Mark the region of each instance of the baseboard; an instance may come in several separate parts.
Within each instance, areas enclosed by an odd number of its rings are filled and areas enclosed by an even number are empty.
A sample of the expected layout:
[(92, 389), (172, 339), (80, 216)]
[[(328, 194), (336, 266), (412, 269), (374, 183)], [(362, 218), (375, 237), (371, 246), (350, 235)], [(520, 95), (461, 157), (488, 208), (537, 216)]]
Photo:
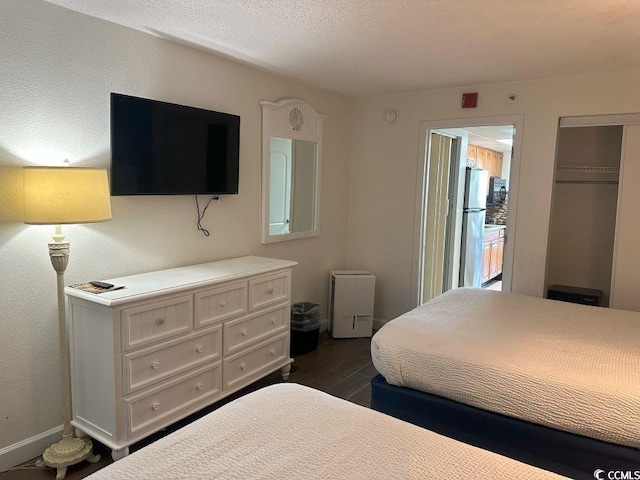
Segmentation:
[(61, 425), (52, 429), (19, 442), (0, 449), (0, 472), (4, 472), (12, 467), (19, 465), (27, 461), (42, 455), (45, 449), (62, 438), (63, 425)]

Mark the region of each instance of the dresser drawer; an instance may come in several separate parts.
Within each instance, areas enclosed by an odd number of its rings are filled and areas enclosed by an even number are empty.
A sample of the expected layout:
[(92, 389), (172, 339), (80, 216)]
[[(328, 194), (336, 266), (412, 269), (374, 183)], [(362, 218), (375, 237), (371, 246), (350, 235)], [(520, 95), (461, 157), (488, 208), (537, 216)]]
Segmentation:
[(247, 282), (227, 285), (213, 289), (198, 292), (194, 295), (195, 303), (195, 318), (196, 328), (224, 321), (247, 313)]
[(269, 309), (268, 311), (229, 321), (224, 323), (224, 355), (235, 353), (249, 345), (260, 341), (279, 332), (285, 331), (288, 327), (289, 311), (289, 305)]
[(283, 272), (254, 279), (249, 282), (249, 307), (250, 311), (279, 303), (289, 299), (290, 285), (290, 271)]
[(123, 355), (123, 388), (126, 395), (208, 362), (215, 361), (221, 357), (222, 343), (222, 326), (218, 325), (205, 332), (201, 332), (167, 342), (142, 349)]
[(232, 389), (237, 386), (248, 384), (251, 380), (259, 378), (263, 373), (273, 370), (274, 364), (283, 364), (284, 360), (288, 357), (288, 332), (276, 338), (262, 343), (250, 349), (246, 353), (242, 353), (228, 359), (224, 359), (224, 389)]
[(121, 311), (122, 327), (122, 342), (124, 350), (128, 350), (186, 333), (192, 331), (193, 307), (192, 295), (175, 297), (142, 304), (134, 307), (126, 308)]
[(151, 431), (172, 423), (180, 418), (180, 414), (197, 404), (205, 401), (209, 402), (221, 392), (221, 365), (219, 361), (214, 365), (201, 368), (189, 375), (164, 384), (148, 392), (124, 399), (124, 411), (126, 432), (128, 436), (136, 436), (146, 431)]

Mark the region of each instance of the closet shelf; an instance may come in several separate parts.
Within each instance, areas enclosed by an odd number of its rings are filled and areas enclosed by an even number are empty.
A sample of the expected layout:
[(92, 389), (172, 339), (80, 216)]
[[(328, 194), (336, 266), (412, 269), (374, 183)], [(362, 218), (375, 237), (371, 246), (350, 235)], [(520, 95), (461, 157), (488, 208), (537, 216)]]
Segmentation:
[(556, 180), (555, 183), (560, 184), (604, 184), (617, 185), (619, 182), (615, 180)]
[(618, 185), (619, 167), (615, 166), (579, 165), (558, 165), (556, 168), (556, 176), (555, 183), (560, 184), (597, 184)]
[(567, 165), (559, 165), (556, 170), (569, 172), (590, 173), (613, 174), (619, 174), (619, 167), (611, 166), (593, 166), (585, 165), (587, 166)]

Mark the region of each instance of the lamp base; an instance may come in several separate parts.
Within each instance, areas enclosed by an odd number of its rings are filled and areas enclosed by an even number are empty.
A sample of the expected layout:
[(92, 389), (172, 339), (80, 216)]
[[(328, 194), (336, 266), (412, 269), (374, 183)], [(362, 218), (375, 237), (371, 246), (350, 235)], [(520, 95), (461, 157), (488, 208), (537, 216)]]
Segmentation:
[(36, 467), (40, 468), (44, 466), (52, 467), (57, 469), (56, 480), (63, 480), (66, 474), (67, 467), (78, 463), (84, 460), (94, 463), (100, 460), (100, 455), (94, 455), (92, 451), (93, 446), (90, 438), (78, 438), (71, 435), (63, 435), (62, 440), (52, 445), (44, 451), (42, 460), (36, 461)]

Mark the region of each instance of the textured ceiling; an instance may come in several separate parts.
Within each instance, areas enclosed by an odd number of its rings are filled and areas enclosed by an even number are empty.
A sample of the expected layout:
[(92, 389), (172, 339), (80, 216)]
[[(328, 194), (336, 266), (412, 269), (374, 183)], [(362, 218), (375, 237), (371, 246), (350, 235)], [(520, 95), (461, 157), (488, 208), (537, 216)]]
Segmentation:
[(48, 0), (55, 4), (126, 26), (192, 45), (330, 90), (354, 96), (601, 72), (640, 69), (640, 0), (205, 0)]

